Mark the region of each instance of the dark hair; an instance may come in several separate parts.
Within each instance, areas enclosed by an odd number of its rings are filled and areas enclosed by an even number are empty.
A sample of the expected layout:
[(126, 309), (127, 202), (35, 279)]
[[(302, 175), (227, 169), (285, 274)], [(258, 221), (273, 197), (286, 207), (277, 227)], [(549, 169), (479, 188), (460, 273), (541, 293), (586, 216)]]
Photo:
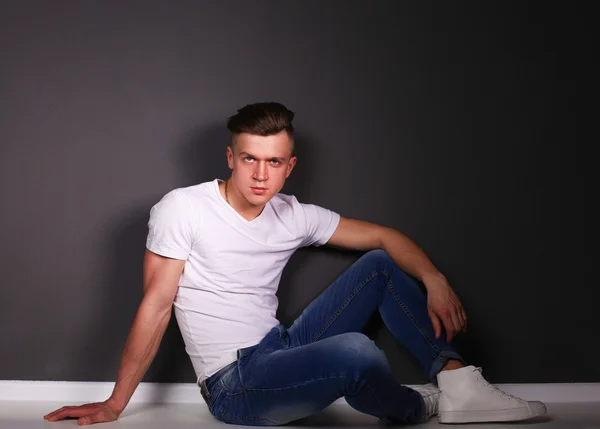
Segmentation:
[(282, 104), (275, 102), (261, 102), (259, 103), (249, 104), (238, 110), (238, 113), (230, 117), (227, 123), (227, 127), (233, 134), (246, 133), (263, 136), (275, 135), (284, 130), (293, 138), (294, 130), (292, 123), (295, 114)]

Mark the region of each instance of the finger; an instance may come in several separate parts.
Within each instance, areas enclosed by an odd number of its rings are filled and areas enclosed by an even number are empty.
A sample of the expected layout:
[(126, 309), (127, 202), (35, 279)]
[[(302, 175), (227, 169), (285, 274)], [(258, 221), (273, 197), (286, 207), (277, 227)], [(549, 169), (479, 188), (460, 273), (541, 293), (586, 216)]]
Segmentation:
[(51, 417), (56, 414), (60, 412), (66, 408), (67, 407), (60, 407), (62, 408), (53, 411), (49, 413), (44, 416), (45, 419)]
[(441, 335), (441, 326), (440, 321), (438, 317), (433, 311), (429, 310), (428, 309), (429, 316), (432, 322), (436, 339), (439, 339)]
[(463, 332), (466, 332), (467, 324), (467, 318), (466, 313), (462, 307), (461, 306), (460, 313), (462, 315), (463, 325)]
[(460, 332), (464, 332), (466, 324), (466, 320), (464, 311), (461, 305), (459, 304), (458, 304), (454, 313), (456, 317), (454, 318), (453, 316), (453, 321), (458, 323), (456, 327), (457, 329), (457, 333)]
[(84, 408), (80, 407), (65, 407), (65, 409), (58, 413), (48, 419), (50, 421), (54, 421), (61, 420), (67, 418), (78, 418), (84, 416), (89, 411)]
[(462, 331), (463, 327), (463, 323), (462, 323), (460, 314), (459, 314), (458, 310), (456, 311), (451, 313), (451, 318), (455, 328), (455, 333)]
[(52, 421), (54, 421), (61, 418), (61, 417), (64, 413), (68, 413), (70, 411), (68, 410), (72, 408), (73, 407), (65, 406), (61, 408), (57, 410), (56, 410), (48, 415), (47, 416), (47, 420)]
[(455, 334), (456, 330), (453, 322), (451, 316), (447, 315), (441, 320), (443, 320), (445, 329), (446, 329), (447, 335), (447, 341), (449, 344), (452, 340)]

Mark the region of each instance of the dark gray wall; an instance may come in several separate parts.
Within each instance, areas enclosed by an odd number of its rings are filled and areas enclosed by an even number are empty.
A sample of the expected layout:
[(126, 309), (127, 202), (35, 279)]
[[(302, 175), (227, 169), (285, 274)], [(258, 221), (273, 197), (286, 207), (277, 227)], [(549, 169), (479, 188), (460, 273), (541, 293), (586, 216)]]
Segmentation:
[[(424, 248), (449, 279), (467, 308), (470, 330), (456, 341), (467, 359), (483, 368), (492, 382), (600, 382), (596, 315), (597, 287), (584, 283), (591, 266), (584, 262), (584, 180), (577, 148), (576, 123), (577, 23), (572, 11), (501, 2), (478, 4), (384, 2), (170, 1), (38, 1), (3, 2), (0, 21), (0, 192), (2, 204), (0, 228), (0, 379), (114, 381), (122, 347), (141, 297), (142, 260), (149, 209), (170, 189), (226, 176), (225, 147), (229, 139), (223, 121), (239, 107), (255, 101), (278, 100), (297, 112), (299, 164), (283, 191), (350, 216), (384, 224), (406, 232)], [(323, 249), (298, 251), (287, 268), (280, 290), (280, 319), (287, 324), (359, 255)], [(145, 381), (194, 382), (194, 375), (173, 322)], [(399, 379), (407, 383), (425, 381), (415, 362), (390, 336), (376, 317), (367, 329), (387, 354)]]

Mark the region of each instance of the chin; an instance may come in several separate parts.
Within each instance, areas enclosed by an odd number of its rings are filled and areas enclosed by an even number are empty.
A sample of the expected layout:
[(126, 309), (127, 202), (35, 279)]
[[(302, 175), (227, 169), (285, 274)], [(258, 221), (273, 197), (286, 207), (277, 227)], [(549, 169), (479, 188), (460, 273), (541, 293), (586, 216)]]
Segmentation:
[(245, 196), (245, 199), (251, 204), (255, 206), (261, 206), (267, 203), (272, 197), (273, 196), (269, 194), (267, 195), (261, 195), (250, 194)]

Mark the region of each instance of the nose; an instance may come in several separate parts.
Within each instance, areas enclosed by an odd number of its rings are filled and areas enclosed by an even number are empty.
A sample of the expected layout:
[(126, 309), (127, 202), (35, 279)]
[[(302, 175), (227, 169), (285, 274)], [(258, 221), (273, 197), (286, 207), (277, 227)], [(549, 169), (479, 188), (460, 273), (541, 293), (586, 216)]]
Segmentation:
[(268, 178), (267, 163), (264, 161), (260, 161), (256, 163), (256, 167), (254, 171), (253, 177), (255, 180), (262, 181), (266, 181)]

